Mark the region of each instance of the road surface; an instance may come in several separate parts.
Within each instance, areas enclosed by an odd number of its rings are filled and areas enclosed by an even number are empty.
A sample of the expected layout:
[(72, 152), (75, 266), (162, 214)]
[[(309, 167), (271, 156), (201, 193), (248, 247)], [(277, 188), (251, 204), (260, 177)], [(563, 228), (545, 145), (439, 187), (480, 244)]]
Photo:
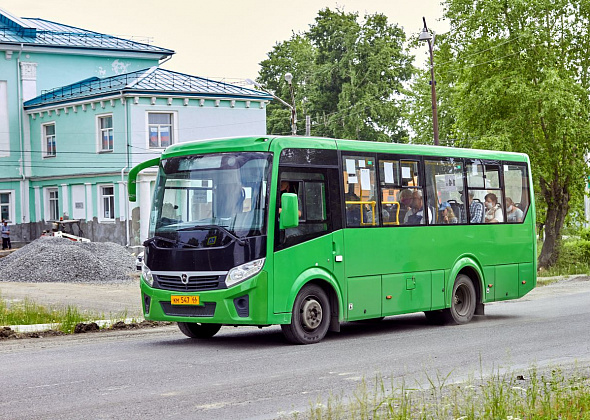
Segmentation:
[(219, 419), (261, 419), (276, 418), (293, 411), (306, 411), (310, 404), (331, 394), (351, 393), (363, 378), (371, 379), (379, 375), (395, 385), (427, 384), (426, 378), (444, 377), (450, 373), (450, 380), (459, 380), (470, 375), (490, 374), (497, 369), (526, 370), (534, 363), (538, 366), (578, 362), (590, 363), (590, 281), (586, 278), (538, 288), (520, 300), (486, 305), (486, 316), (476, 318), (468, 325), (440, 327), (428, 325), (423, 314), (391, 317), (377, 324), (345, 323), (341, 333), (329, 335), (318, 345), (296, 346), (287, 344), (277, 326), (262, 329), (225, 327), (210, 341), (187, 340), (174, 326), (128, 332), (97, 333), (53, 338), (0, 341), (0, 419), (121, 419), (144, 418)]

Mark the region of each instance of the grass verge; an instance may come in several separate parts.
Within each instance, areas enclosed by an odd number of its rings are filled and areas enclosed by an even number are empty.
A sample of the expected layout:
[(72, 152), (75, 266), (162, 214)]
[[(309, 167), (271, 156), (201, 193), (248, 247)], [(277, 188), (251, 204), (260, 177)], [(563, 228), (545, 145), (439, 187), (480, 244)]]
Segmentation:
[(590, 365), (574, 367), (570, 369), (552, 368), (541, 371), (534, 367), (530, 368), (526, 374), (504, 373), (497, 372), (487, 378), (471, 379), (466, 382), (447, 384), (450, 374), (445, 377), (438, 376), (434, 379), (428, 379), (428, 387), (408, 387), (403, 383), (397, 386), (386, 387), (383, 380), (378, 376), (370, 387), (364, 380), (351, 397), (330, 396), (325, 404), (313, 404), (307, 413), (291, 413), (289, 418), (318, 420), (337, 419), (434, 419), (474, 420), (479, 419), (504, 419), (508, 420), (543, 419), (590, 419)]
[(75, 327), (78, 323), (98, 319), (100, 318), (95, 314), (85, 313), (81, 313), (76, 307), (70, 306), (63, 308), (42, 306), (27, 298), (21, 301), (9, 301), (0, 296), (0, 325), (8, 326), (14, 325), (53, 324), (59, 325), (56, 327), (61, 331), (67, 334), (73, 333)]

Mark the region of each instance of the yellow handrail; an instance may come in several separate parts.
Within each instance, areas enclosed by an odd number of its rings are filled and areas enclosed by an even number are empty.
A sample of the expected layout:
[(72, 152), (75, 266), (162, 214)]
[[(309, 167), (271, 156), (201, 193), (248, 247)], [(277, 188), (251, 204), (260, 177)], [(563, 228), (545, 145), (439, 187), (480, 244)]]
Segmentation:
[[(364, 213), (361, 207), (360, 216), (361, 217), (360, 224), (363, 225), (372, 225), (372, 226), (376, 225), (375, 218), (375, 210), (377, 202), (375, 201), (345, 201), (345, 205), (357, 205), (361, 206), (366, 204), (371, 206), (372, 214), (372, 218), (371, 222), (367, 223), (364, 220)], [(386, 222), (384, 221), (383, 225), (399, 225), (400, 223), (399, 221), (400, 203), (395, 201), (394, 202), (388, 201), (381, 201), (382, 205), (387, 204), (397, 205), (396, 213), (394, 222)]]
[(345, 201), (346, 206), (350, 204), (354, 205), (358, 205), (357, 204), (361, 206), (365, 204), (371, 205), (372, 213), (372, 223), (365, 223), (363, 219), (364, 219), (364, 213), (361, 207), (360, 216), (361, 217), (360, 224), (363, 225), (375, 225), (375, 213), (376, 201)]
[(393, 222), (386, 222), (384, 221), (383, 225), (398, 225), (400, 224), (399, 221), (400, 203), (396, 201), (390, 202), (392, 201), (382, 201), (382, 205), (387, 204), (393, 204), (397, 205), (395, 221)]

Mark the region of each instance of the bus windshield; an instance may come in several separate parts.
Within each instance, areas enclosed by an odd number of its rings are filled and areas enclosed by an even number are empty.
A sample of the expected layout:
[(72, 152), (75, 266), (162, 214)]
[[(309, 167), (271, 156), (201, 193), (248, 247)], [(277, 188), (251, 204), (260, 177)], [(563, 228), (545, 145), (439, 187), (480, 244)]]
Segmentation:
[(226, 240), (215, 245), (222, 245), (232, 240), (237, 240), (241, 243), (242, 238), (266, 234), (266, 211), (268, 207), (267, 190), (270, 171), (271, 155), (267, 153), (242, 152), (240, 153), (223, 153), (177, 157), (163, 160), (156, 183), (153, 203), (150, 220), (150, 238), (159, 238), (169, 244), (176, 244), (180, 246), (198, 247), (207, 246), (207, 232), (214, 230), (221, 231)]

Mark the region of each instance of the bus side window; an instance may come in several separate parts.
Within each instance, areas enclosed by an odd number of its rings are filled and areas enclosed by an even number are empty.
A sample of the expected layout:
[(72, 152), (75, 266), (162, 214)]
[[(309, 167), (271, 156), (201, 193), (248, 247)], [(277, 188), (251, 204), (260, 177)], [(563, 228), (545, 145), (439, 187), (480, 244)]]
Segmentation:
[(433, 224), (455, 224), (466, 223), (465, 216), (465, 205), (461, 198), (461, 194), (464, 188), (463, 183), (463, 163), (461, 159), (445, 158), (434, 160), (430, 159), (425, 161), (426, 186), (428, 197), (428, 208), (433, 210), (434, 216)]
[[(506, 221), (509, 223), (522, 223), (526, 216), (529, 207), (530, 195), (528, 185), (528, 176), (525, 164), (517, 164), (505, 162), (503, 166), (503, 170), (505, 190), (505, 196), (507, 197), (506, 210)], [(509, 198), (514, 205), (510, 205), (507, 198)]]
[(378, 202), (377, 189), (376, 168), (375, 164), (376, 160), (374, 156), (343, 156), (343, 178), (345, 194), (344, 199), (345, 204), (346, 222), (346, 227), (360, 227), (379, 226), (380, 220), (380, 215), (378, 210), (380, 206)]

